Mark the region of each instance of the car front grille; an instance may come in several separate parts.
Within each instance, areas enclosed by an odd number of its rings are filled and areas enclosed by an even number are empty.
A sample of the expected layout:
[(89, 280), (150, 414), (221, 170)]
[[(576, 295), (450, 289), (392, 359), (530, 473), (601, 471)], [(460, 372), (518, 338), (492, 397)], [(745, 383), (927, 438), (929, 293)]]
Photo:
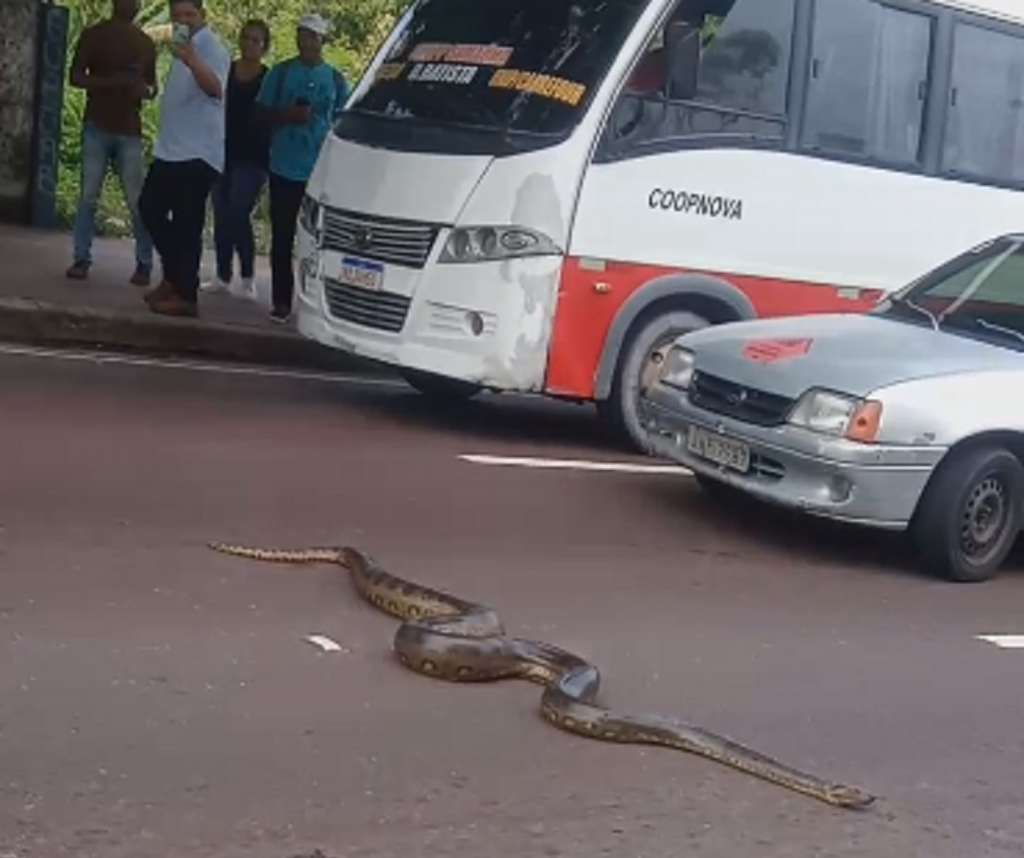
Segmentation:
[(326, 250), (353, 254), (381, 262), (419, 269), (424, 266), (438, 235), (440, 227), (433, 224), (371, 216), (334, 208), (326, 207), (324, 211), (322, 247)]
[(695, 372), (692, 376), (688, 400), (695, 406), (742, 421), (763, 426), (775, 426), (783, 423), (796, 400), (741, 385), (723, 378), (702, 372)]
[(391, 333), (399, 333), (403, 328), (410, 304), (410, 298), (397, 294), (385, 292), (376, 292), (347, 285), (327, 278), (324, 285), (325, 296), (328, 308), (332, 317), (366, 327)]

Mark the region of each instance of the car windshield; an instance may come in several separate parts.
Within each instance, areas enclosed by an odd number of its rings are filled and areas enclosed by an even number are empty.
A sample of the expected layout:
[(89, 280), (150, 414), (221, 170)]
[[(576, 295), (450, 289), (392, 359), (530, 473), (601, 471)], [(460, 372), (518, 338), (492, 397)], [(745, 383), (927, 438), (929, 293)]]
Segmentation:
[(894, 297), (881, 308), (883, 312), (905, 312), (941, 330), (969, 335), (1016, 348), (1024, 348), (1024, 238), (1005, 238), (988, 243), (953, 260)]
[(376, 72), (372, 84), (350, 106), (350, 112), (396, 120), (408, 119), (439, 123), (451, 123), (507, 133), (519, 131), (534, 134), (556, 135), (568, 132), (578, 123), (588, 103), (649, 0), (444, 0), (420, 0), (395, 35), (394, 45)]

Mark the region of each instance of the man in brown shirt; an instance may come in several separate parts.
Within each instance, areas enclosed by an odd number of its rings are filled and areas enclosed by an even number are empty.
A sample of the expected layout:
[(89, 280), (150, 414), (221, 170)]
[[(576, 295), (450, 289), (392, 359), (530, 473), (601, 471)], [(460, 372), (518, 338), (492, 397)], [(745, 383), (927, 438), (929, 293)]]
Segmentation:
[(85, 279), (89, 272), (97, 206), (108, 166), (113, 164), (118, 173), (125, 200), (131, 215), (135, 242), (136, 267), (130, 282), (140, 286), (150, 285), (153, 252), (152, 242), (138, 214), (138, 202), (144, 178), (144, 159), (141, 116), (142, 102), (156, 96), (156, 49), (152, 40), (134, 22), (139, 10), (139, 0), (114, 0), (111, 17), (84, 30), (75, 48), (69, 78), (70, 85), (84, 89), (87, 95), (82, 134), (80, 195), (74, 231), (74, 260), (66, 275), (74, 279)]

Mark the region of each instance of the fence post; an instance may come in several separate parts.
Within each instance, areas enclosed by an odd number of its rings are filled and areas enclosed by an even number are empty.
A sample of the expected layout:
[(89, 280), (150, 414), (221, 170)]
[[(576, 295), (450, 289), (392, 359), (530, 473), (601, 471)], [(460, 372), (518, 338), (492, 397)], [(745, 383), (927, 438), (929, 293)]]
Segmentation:
[(30, 189), (30, 221), (33, 226), (52, 230), (56, 224), (56, 204), (62, 124), (62, 116), (69, 12), (67, 8), (48, 0), (38, 5), (37, 52), (31, 182)]

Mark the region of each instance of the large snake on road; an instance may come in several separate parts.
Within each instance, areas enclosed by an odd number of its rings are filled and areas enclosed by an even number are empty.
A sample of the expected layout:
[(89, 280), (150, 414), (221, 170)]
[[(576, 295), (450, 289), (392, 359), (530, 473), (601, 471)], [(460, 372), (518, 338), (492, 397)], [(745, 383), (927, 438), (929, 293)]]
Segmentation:
[(616, 714), (594, 704), (601, 681), (597, 667), (577, 656), (547, 643), (508, 637), (498, 613), (486, 607), (400, 578), (382, 569), (369, 555), (355, 548), (317, 548), (295, 551), (269, 550), (214, 543), (209, 547), (222, 553), (256, 560), (285, 563), (336, 563), (348, 569), (356, 591), (368, 602), (389, 615), (404, 620), (395, 633), (393, 647), (399, 661), (409, 669), (428, 676), (454, 682), (482, 682), (517, 677), (544, 686), (541, 702), (541, 716), (554, 726), (578, 735), (612, 742), (657, 745), (701, 755), (841, 808), (863, 809), (873, 803), (876, 797), (856, 788), (823, 781), (706, 730), (666, 717)]

